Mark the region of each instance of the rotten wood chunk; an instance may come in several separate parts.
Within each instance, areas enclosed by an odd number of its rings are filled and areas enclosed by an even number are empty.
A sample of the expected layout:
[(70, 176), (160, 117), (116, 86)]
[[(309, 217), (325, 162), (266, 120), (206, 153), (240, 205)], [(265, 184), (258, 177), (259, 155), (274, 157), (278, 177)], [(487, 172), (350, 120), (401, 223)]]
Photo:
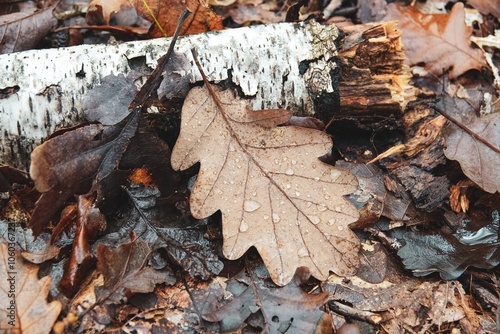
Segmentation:
[(396, 29), (396, 21), (358, 25), (341, 28), (346, 35), (340, 46), (339, 53), (339, 62), (342, 72), (339, 84), (341, 110), (338, 115), (346, 116), (359, 115), (379, 115), (384, 116), (399, 115), (409, 101), (415, 99), (413, 87), (408, 84), (410, 76), (408, 69), (404, 64), (405, 58), (400, 30)]

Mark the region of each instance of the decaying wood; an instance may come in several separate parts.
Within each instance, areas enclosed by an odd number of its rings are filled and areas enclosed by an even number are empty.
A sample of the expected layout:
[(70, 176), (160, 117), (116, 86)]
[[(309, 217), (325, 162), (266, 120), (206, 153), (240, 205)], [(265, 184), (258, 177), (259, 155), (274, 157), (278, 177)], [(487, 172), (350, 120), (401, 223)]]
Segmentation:
[[(217, 82), (229, 79), (241, 88), (244, 95), (252, 99), (251, 108), (258, 109), (284, 107), (289, 109), (296, 115), (324, 114), (330, 109), (338, 109), (339, 101), (342, 106), (343, 113), (381, 112), (385, 114), (396, 114), (404, 108), (407, 83), (399, 31), (395, 29), (394, 23), (381, 23), (368, 26), (354, 26), (346, 30), (346, 37), (341, 41), (339, 31), (335, 26), (325, 26), (312, 21), (299, 24), (284, 24), (256, 26), (182, 37), (177, 42), (176, 51), (184, 54), (192, 63), (191, 48), (196, 48), (201, 62), (210, 80)], [(56, 129), (73, 125), (82, 120), (82, 99), (86, 92), (100, 83), (102, 78), (110, 74), (128, 74), (144, 65), (154, 68), (158, 58), (166, 52), (169, 40), (158, 39), (111, 45), (85, 45), (67, 48), (44, 50), (36, 50), (0, 56), (2, 71), (0, 78), (0, 129), (0, 161), (21, 168), (27, 168), (31, 151)], [(201, 76), (193, 65), (187, 74), (192, 82), (201, 81)], [(340, 40), (342, 44), (339, 52), (337, 45)]]
[(405, 59), (403, 47), (400, 38), (401, 32), (395, 28), (397, 22), (385, 22), (372, 24), (348, 26), (343, 29), (347, 36), (339, 49), (339, 62), (342, 69), (342, 73), (339, 85), (340, 93), (340, 101), (343, 115), (379, 115), (383, 116), (396, 115), (401, 112), (408, 102), (414, 99), (414, 92), (408, 81), (410, 77), (407, 67), (403, 64)]

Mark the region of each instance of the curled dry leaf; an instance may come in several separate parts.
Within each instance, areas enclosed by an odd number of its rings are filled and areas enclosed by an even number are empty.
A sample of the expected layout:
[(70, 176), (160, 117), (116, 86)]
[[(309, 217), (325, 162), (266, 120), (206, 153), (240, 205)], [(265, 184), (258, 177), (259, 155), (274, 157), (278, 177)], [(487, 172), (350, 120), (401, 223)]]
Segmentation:
[(236, 259), (243, 255), (248, 248), (255, 246), (262, 257), (274, 282), (285, 286), (292, 278), (297, 267), (308, 266), (315, 277), (325, 279), (331, 270), (340, 275), (354, 275), (359, 263), (359, 240), (347, 226), (358, 218), (357, 210), (342, 196), (357, 190), (357, 180), (351, 173), (323, 163), (317, 159), (330, 151), (332, 143), (330, 137), (324, 133), (313, 129), (290, 126), (276, 127), (290, 119), (290, 113), (285, 110), (272, 110), (250, 111), (243, 100), (236, 98), (231, 91), (222, 91), (214, 87), (211, 94), (206, 86), (192, 89), (189, 93), (182, 110), (181, 132), (173, 150), (171, 160), (174, 169), (183, 170), (200, 161), (201, 165), (197, 180), (190, 197), (191, 211), (195, 218), (206, 217), (221, 209), (223, 223), (224, 255), (230, 259)]
[(458, 1), (453, 7), (449, 14), (424, 14), (414, 7), (404, 7), (394, 3), (388, 6), (388, 14), (384, 20), (399, 20), (399, 27), (404, 31), (402, 36), (408, 61), (412, 65), (424, 63), (425, 69), (434, 74), (439, 75), (445, 70), (450, 69), (449, 76), (454, 78), (471, 69), (480, 69), (487, 64), (481, 50), (472, 48), (471, 44), (472, 28), (465, 25), (465, 6)]
[(89, 272), (94, 266), (94, 262), (90, 250), (90, 244), (89, 240), (95, 239), (100, 231), (106, 228), (106, 221), (104, 215), (93, 205), (94, 199), (90, 196), (83, 196), (78, 196), (78, 201), (76, 206), (77, 214), (75, 218), (76, 222), (76, 227), (75, 238), (73, 242), (70, 258), (66, 265), (63, 276), (60, 283), (61, 289), (67, 296), (72, 296), (78, 291), (83, 280)]
[(38, 279), (38, 266), (26, 262), (20, 257), (20, 253), (18, 249), (13, 250), (8, 243), (2, 242), (0, 245), (0, 299), (2, 306), (0, 313), (0, 333), (22, 333), (26, 334), (49, 333), (61, 310), (61, 303), (58, 301), (47, 302), (47, 296), (50, 290), (51, 280), (48, 276)]

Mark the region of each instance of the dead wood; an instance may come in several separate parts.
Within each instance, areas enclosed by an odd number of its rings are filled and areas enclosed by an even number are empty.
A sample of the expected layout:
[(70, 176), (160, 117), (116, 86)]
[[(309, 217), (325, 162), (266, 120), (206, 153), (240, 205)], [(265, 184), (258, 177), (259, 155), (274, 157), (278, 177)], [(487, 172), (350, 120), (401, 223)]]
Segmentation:
[[(404, 58), (400, 36), (394, 22), (385, 22), (367, 25), (357, 25), (344, 29), (345, 36), (334, 26), (327, 26), (311, 21), (295, 25), (285, 24), (250, 27), (183, 37), (177, 42), (176, 51), (185, 54), (191, 62), (190, 49), (195, 47), (200, 55), (200, 61), (211, 81), (218, 82), (229, 80), (241, 89), (242, 94), (251, 99), (251, 108), (256, 109), (284, 107), (292, 111), (294, 115), (315, 115), (324, 120), (331, 117), (332, 111), (344, 115), (375, 113), (387, 116), (401, 113), (412, 92), (407, 83), (409, 77), (403, 64)], [(169, 40), (160, 39), (111, 45), (83, 46), (45, 50), (34, 50), (0, 56), (4, 74), (0, 78), (1, 97), (0, 102), (0, 127), (4, 130), (0, 134), (0, 161), (21, 168), (29, 166), (31, 152), (55, 130), (74, 125), (83, 120), (82, 99), (88, 90), (100, 84), (105, 76), (112, 74), (128, 74), (146, 67), (154, 68), (159, 57), (165, 53)], [(193, 83), (202, 80), (197, 70), (192, 66), (185, 74)]]

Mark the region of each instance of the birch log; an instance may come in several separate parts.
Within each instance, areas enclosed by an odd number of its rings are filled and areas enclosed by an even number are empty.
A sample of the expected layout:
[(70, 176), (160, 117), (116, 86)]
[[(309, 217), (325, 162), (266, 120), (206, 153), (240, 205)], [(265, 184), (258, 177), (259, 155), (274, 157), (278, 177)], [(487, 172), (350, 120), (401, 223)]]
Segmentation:
[[(185, 54), (192, 64), (191, 69), (186, 72), (192, 82), (200, 81), (201, 77), (192, 60), (190, 49), (196, 47), (202, 66), (210, 80), (217, 82), (230, 78), (234, 84), (238, 85), (244, 94), (252, 98), (252, 108), (257, 109), (282, 107), (290, 109), (295, 115), (313, 115), (315, 107), (315, 99), (326, 94), (332, 101), (339, 100), (339, 88), (334, 74), (339, 69), (337, 43), (340, 31), (333, 25), (327, 26), (309, 21), (301, 24), (283, 24), (255, 26), (181, 37), (176, 44), (176, 51)], [(102, 78), (110, 74), (128, 74), (138, 62), (144, 61), (151, 68), (155, 68), (157, 59), (166, 53), (170, 39), (151, 40), (130, 42), (116, 45), (84, 45), (75, 47), (21, 52), (0, 56), (0, 162), (26, 169), (29, 165), (30, 152), (56, 129), (74, 125), (82, 120), (82, 99), (88, 90), (100, 84)], [(392, 93), (391, 78), (381, 83), (389, 92), (383, 97), (399, 107), (403, 104)], [(352, 39), (346, 57), (360, 58), (356, 47), (359, 43)], [(355, 33), (352, 38), (360, 38)], [(371, 94), (369, 90), (363, 94)]]

